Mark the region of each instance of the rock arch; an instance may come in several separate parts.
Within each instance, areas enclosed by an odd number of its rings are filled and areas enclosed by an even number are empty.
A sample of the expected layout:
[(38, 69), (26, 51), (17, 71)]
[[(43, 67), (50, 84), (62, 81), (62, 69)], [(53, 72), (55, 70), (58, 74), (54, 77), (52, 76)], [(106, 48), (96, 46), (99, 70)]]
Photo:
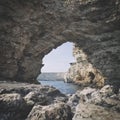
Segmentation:
[(103, 73), (104, 76), (108, 79), (111, 84), (118, 84), (120, 77), (119, 70), (120, 72), (120, 55), (119, 57), (120, 51), (120, 0), (59, 0), (33, 0), (5, 0), (0, 2), (0, 76), (1, 80), (8, 79), (20, 81), (31, 82), (35, 82), (34, 78), (35, 79), (39, 72), (39, 70), (42, 66), (42, 57), (53, 49), (65, 42), (68, 41), (76, 42), (87, 55), (90, 62)]

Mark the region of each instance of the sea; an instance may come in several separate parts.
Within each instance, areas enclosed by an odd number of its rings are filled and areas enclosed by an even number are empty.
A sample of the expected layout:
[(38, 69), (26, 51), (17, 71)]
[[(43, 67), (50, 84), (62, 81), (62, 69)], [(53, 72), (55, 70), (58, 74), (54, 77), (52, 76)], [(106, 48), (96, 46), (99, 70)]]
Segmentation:
[(52, 86), (59, 90), (60, 91), (65, 94), (74, 94), (79, 88), (80, 90), (80, 86), (77, 85), (72, 83), (65, 83), (63, 79), (63, 81), (61, 80), (62, 81), (50, 80), (37, 80), (43, 85), (47, 85)]

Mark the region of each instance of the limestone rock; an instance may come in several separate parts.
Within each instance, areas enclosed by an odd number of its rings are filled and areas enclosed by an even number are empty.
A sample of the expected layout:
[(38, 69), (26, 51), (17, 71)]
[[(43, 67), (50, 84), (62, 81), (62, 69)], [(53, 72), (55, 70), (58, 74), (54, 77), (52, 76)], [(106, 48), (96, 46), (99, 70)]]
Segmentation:
[(24, 83), (11, 82), (13, 83), (7, 82), (0, 82), (0, 109), (0, 119), (5, 120), (57, 120), (107, 120), (105, 119), (114, 120), (119, 120), (120, 118), (119, 111), (120, 113), (120, 91), (116, 94), (112, 91), (113, 87), (109, 85), (107, 85), (100, 89), (92, 88), (88, 87), (82, 90), (78, 90), (75, 94), (71, 95), (69, 95), (69, 100), (68, 98), (53, 87), (39, 85)]
[(75, 113), (76, 107), (79, 103), (80, 102), (80, 98), (77, 94), (73, 94), (73, 95), (69, 97), (67, 104), (71, 107), (72, 112)]
[[(118, 103), (120, 103), (119, 100), (119, 95), (115, 94), (112, 89), (113, 87), (109, 85), (107, 85), (102, 88), (97, 90), (97, 89), (90, 88), (86, 88), (82, 91), (78, 92), (77, 95), (79, 95), (81, 101), (88, 103), (97, 104), (102, 105), (100, 106), (104, 106), (105, 104), (106, 108), (108, 104), (108, 108), (110, 104), (111, 107), (115, 105), (116, 106), (115, 102), (116, 103), (120, 104)], [(113, 96), (118, 96), (116, 97), (111, 97)]]
[(101, 94), (103, 95), (110, 96), (114, 94), (113, 91), (113, 87), (109, 85), (107, 85), (103, 87), (100, 91)]
[(30, 102), (34, 104), (37, 103), (41, 104), (39, 105), (44, 105), (48, 104), (49, 100), (47, 96), (43, 94), (39, 93), (41, 92), (35, 91), (31, 91), (33, 92), (29, 92), (24, 98), (27, 102), (27, 103), (31, 103)]
[(114, 111), (107, 110), (102, 107), (92, 104), (84, 103), (86, 104), (81, 103), (77, 106), (76, 111), (76, 112), (73, 118), (73, 120), (119, 120), (120, 118), (120, 117), (119, 113), (118, 113)]
[(51, 1), (46, 0), (42, 1), (43, 0), (31, 0), (27, 1), (27, 0), (22, 1), (18, 0), (0, 0), (0, 80), (8, 80), (25, 82), (29, 82), (31, 83), (36, 82), (36, 78), (38, 75), (42, 66), (43, 66), (42, 60), (45, 55), (49, 53), (52, 49), (57, 47), (66, 42), (66, 41), (70, 41), (76, 43), (77, 45), (87, 56), (88, 61), (92, 64), (94, 68), (98, 70), (101, 74), (107, 81), (100, 83), (108, 83), (116, 85), (116, 87), (120, 88), (120, 73), (119, 75), (120, 67), (120, 21), (120, 0), (49, 0)]
[(108, 85), (104, 86), (104, 87), (100, 89), (96, 89), (88, 87), (87, 87), (82, 90), (78, 90), (76, 93), (69, 97), (67, 104), (71, 107), (73, 113), (75, 113), (76, 109), (76, 107), (79, 103), (83, 102), (84, 103), (88, 103), (104, 107), (105, 108), (110, 109), (116, 111), (118, 111), (119, 113), (120, 109), (120, 95), (119, 97), (120, 92), (119, 94), (115, 94), (112, 90), (112, 86)]
[(20, 119), (18, 120), (23, 120), (25, 119), (27, 115), (30, 111), (32, 107), (32, 106), (26, 104), (26, 103), (23, 98), (22, 98), (20, 94), (15, 93), (12, 93), (8, 94), (4, 94), (0, 95), (0, 109), (1, 107), (0, 112), (0, 119), (3, 120), (14, 120), (12, 119), (16, 120)]
[(93, 66), (88, 60), (87, 55), (81, 50), (81, 46), (80, 48), (77, 44), (75, 46), (74, 44), (73, 54), (76, 60), (76, 62), (72, 63), (69, 64), (71, 65), (67, 73), (66, 74), (66, 82), (73, 82), (80, 85), (85, 86), (97, 86), (102, 87), (104, 85), (105, 79), (101, 73), (94, 67)]
[(25, 120), (72, 120), (72, 115), (70, 107), (66, 105), (63, 103), (56, 103), (58, 104), (53, 104), (48, 106), (44, 106), (44, 107), (39, 105), (35, 106), (34, 106), (32, 110), (28, 116), (29, 117)]
[(53, 103), (59, 103), (61, 101), (65, 102), (67, 98), (66, 97), (65, 95), (64, 95), (58, 90), (53, 87), (39, 85), (33, 84), (24, 83), (10, 82), (0, 82), (0, 116), (0, 120), (24, 120), (28, 117), (27, 116), (31, 110), (34, 105), (43, 105), (43, 106), (52, 104)]

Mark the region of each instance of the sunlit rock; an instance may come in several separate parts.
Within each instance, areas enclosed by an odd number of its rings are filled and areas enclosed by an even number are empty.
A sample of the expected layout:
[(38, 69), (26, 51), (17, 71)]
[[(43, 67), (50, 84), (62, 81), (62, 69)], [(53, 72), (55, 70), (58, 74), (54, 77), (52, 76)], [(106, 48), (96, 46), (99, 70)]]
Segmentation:
[(71, 66), (66, 74), (66, 79), (68, 80), (65, 82), (73, 82), (80, 85), (85, 86), (96, 86), (100, 87), (104, 85), (105, 79), (105, 77), (101, 74), (99, 70), (98, 70), (94, 67), (93, 66), (88, 60), (88, 58), (86, 54), (82, 51), (80, 47), (76, 44), (74, 47), (73, 52), (73, 54), (76, 60), (76, 62), (72, 63), (70, 63)]
[(113, 120), (119, 120), (120, 118), (120, 117), (119, 113), (118, 113), (114, 111), (107, 110), (102, 107), (92, 104), (84, 103), (86, 104), (83, 103), (81, 103), (77, 106), (76, 111), (76, 112), (73, 118), (73, 120), (108, 120), (106, 119)]
[(55, 103), (57, 104), (53, 104), (48, 106), (39, 106), (41, 105), (34, 106), (32, 110), (28, 116), (29, 117), (25, 120), (72, 120), (72, 115), (71, 110), (69, 106), (64, 104), (65, 103)]
[[(49, 105), (53, 103), (59, 104), (61, 100), (62, 101), (65, 102), (67, 100), (66, 96), (61, 93), (60, 92), (60, 91), (52, 87), (39, 85), (25, 83), (9, 82), (1, 82), (0, 85), (0, 120), (25, 120), (30, 112), (34, 106), (35, 105), (41, 105), (45, 106)], [(67, 111), (67, 108), (69, 108), (68, 110), (69, 112), (70, 107), (68, 107), (64, 110)], [(62, 107), (62, 105), (60, 109), (61, 111)], [(67, 118), (66, 114), (65, 117)], [(70, 119), (65, 119), (68, 120)]]
[[(88, 87), (84, 88), (83, 90), (79, 90), (74, 94), (71, 96), (70, 95), (67, 103), (71, 108), (74, 114), (76, 110), (76, 106), (80, 103), (85, 103), (85, 104), (87, 103), (97, 105), (105, 108), (108, 109), (118, 112), (120, 111), (120, 95), (119, 97), (120, 92), (119, 94), (115, 94), (115, 93), (111, 91), (112, 87), (113, 86), (109, 86), (107, 85), (102, 88), (100, 89), (95, 89)], [(103, 92), (101, 92), (102, 90)], [(107, 89), (108, 88), (110, 89)], [(104, 91), (103, 90), (104, 88)]]

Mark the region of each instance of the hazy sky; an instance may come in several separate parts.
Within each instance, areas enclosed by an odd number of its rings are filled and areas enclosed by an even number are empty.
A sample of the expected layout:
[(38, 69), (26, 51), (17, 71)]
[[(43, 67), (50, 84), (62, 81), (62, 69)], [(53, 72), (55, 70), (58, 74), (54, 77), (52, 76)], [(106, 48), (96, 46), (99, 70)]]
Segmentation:
[(43, 64), (45, 64), (42, 69), (42, 72), (66, 72), (70, 66), (69, 63), (74, 62), (75, 60), (72, 54), (73, 44), (73, 43), (68, 42), (63, 44), (57, 48), (53, 50), (48, 54), (45, 56), (43, 60)]

